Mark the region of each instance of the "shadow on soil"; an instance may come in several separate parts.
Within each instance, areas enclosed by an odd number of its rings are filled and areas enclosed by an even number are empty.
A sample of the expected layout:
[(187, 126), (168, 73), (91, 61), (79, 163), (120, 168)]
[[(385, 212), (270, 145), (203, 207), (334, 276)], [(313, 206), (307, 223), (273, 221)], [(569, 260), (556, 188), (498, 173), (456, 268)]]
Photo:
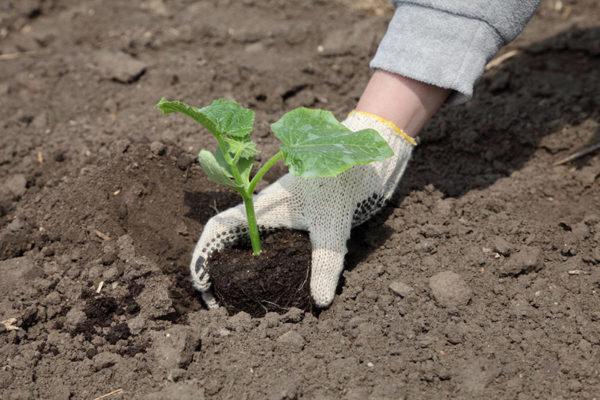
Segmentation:
[[(383, 222), (410, 192), (423, 190), (427, 185), (432, 185), (446, 197), (459, 197), (472, 190), (484, 188), (520, 169), (541, 146), (552, 155), (547, 167), (552, 169), (552, 163), (600, 140), (600, 128), (587, 144), (574, 142), (571, 149), (557, 149), (540, 143), (546, 136), (559, 132), (566, 126), (577, 126), (590, 119), (600, 122), (600, 26), (584, 30), (573, 28), (553, 37), (520, 50), (518, 54), (484, 76), (478, 84), (475, 97), (466, 104), (442, 109), (421, 134), (421, 141), (391, 202), (393, 206), (386, 206), (378, 218)], [(350, 271), (372, 251), (384, 243), (393, 232), (374, 224), (365, 224), (353, 230), (345, 268)], [(577, 168), (584, 167), (597, 151), (572, 162)], [(342, 279), (339, 288), (343, 286)]]
[[(599, 92), (600, 72), (600, 27), (584, 30), (572, 29), (547, 40), (533, 44), (483, 78), (477, 90), (478, 94), (472, 101), (459, 107), (450, 107), (443, 110), (423, 133), (421, 146), (416, 151), (407, 178), (403, 181), (398, 193), (402, 198), (412, 190), (418, 190), (431, 183), (446, 196), (458, 197), (474, 189), (484, 188), (493, 184), (496, 180), (522, 168), (540, 146), (540, 142), (547, 136), (560, 131), (566, 126), (578, 126), (587, 119), (594, 118), (598, 121), (600, 102)], [(560, 149), (543, 147), (553, 155), (551, 163), (573, 152), (585, 144), (574, 143), (573, 148), (559, 154)]]
[(184, 191), (184, 205), (188, 207), (188, 211), (184, 216), (196, 221), (203, 225), (213, 216), (220, 212), (236, 205), (242, 200), (236, 193), (230, 192), (204, 191)]

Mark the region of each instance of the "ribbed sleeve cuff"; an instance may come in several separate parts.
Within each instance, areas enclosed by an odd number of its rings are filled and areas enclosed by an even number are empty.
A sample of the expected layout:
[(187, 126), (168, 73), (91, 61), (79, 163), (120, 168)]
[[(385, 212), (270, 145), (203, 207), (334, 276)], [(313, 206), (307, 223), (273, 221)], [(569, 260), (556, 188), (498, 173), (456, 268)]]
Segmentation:
[(504, 43), (502, 39), (494, 29), (484, 21), (412, 4), (400, 4), (397, 9), (380, 44), (376, 54), (370, 64), (371, 68), (381, 69), (441, 87), (454, 90), (448, 101), (453, 104), (463, 103), (472, 97), (473, 86), (483, 73), (486, 64)]

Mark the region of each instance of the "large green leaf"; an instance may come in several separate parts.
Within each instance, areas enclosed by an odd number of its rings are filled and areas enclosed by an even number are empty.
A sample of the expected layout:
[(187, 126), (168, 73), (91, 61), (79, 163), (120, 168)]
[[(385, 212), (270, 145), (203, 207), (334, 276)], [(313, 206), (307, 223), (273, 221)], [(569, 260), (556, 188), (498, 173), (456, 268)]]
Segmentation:
[(312, 110), (305, 108), (299, 108), (285, 114), (280, 120), (271, 125), (273, 132), (284, 143), (280, 148), (283, 154), (284, 161), (293, 175), (304, 177), (330, 177), (335, 176), (353, 166), (383, 160), (393, 155), (393, 151), (382, 137), (374, 129), (369, 129), (353, 132), (335, 119), (332, 113), (322, 110)]
[(236, 182), (232, 180), (233, 177), (230, 172), (219, 163), (213, 154), (206, 150), (201, 150), (198, 157), (200, 165), (208, 177), (217, 183), (225, 185), (233, 189), (238, 190), (241, 188)]
[(253, 129), (254, 119), (254, 112), (241, 106), (234, 101), (222, 99), (214, 101), (211, 105), (199, 109), (179, 101), (168, 101), (163, 97), (156, 106), (166, 114), (177, 112), (184, 114), (200, 123), (215, 136), (229, 135), (238, 138), (243, 138), (249, 135)]

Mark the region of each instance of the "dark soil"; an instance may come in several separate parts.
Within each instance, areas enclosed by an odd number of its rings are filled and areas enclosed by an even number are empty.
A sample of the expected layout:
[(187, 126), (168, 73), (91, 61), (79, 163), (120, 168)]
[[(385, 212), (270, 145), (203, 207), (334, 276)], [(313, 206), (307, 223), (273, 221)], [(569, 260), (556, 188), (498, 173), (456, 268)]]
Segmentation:
[(311, 257), (311, 246), (308, 235), (297, 231), (279, 230), (268, 235), (261, 241), (262, 251), (258, 256), (253, 256), (250, 245), (247, 241), (213, 254), (209, 259), (208, 265), (214, 292), (221, 305), (225, 306), (231, 315), (243, 311), (254, 317), (263, 317), (268, 311), (283, 314), (293, 307), (309, 312), (313, 309), (309, 289)]
[[(352, 232), (345, 270), (333, 305), (316, 316), (293, 307), (283, 315), (271, 312), (257, 319), (242, 311), (230, 317), (224, 308), (208, 312), (189, 282), (188, 266), (193, 248), (208, 218), (240, 201), (236, 194), (210, 183), (195, 160), (199, 149), (216, 146), (212, 137), (187, 118), (164, 118), (154, 106), (162, 96), (202, 106), (217, 98), (231, 98), (257, 111), (256, 141), (262, 152), (259, 165), (276, 152), (277, 143), (267, 126), (298, 105), (330, 109), (341, 120), (351, 110), (370, 76), (368, 64), (391, 16), (389, 1), (353, 1), (27, 0), (0, 2), (0, 322), (0, 399), (93, 399), (112, 392), (106, 399), (597, 399), (600, 386), (600, 158), (597, 152), (557, 167), (553, 163), (600, 140), (600, 5), (597, 0), (546, 0), (521, 36), (500, 52), (516, 51), (502, 63), (486, 71), (468, 104), (442, 109), (426, 128), (393, 200), (381, 213)], [(280, 164), (267, 175), (262, 187), (280, 177), (285, 169)]]

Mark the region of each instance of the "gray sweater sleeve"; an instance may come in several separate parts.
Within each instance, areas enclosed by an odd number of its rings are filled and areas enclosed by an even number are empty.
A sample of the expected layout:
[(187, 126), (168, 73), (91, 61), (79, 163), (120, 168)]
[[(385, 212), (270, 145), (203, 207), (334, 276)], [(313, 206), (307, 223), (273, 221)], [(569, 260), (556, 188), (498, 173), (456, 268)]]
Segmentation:
[(502, 46), (514, 39), (521, 31), (533, 15), (541, 0), (415, 0), (405, 1), (397, 0), (392, 2), (397, 9), (373, 59), (370, 64), (371, 68), (381, 69), (455, 91), (449, 101), (456, 104), (468, 100), (472, 95), (474, 85), (483, 73), (486, 64)]

